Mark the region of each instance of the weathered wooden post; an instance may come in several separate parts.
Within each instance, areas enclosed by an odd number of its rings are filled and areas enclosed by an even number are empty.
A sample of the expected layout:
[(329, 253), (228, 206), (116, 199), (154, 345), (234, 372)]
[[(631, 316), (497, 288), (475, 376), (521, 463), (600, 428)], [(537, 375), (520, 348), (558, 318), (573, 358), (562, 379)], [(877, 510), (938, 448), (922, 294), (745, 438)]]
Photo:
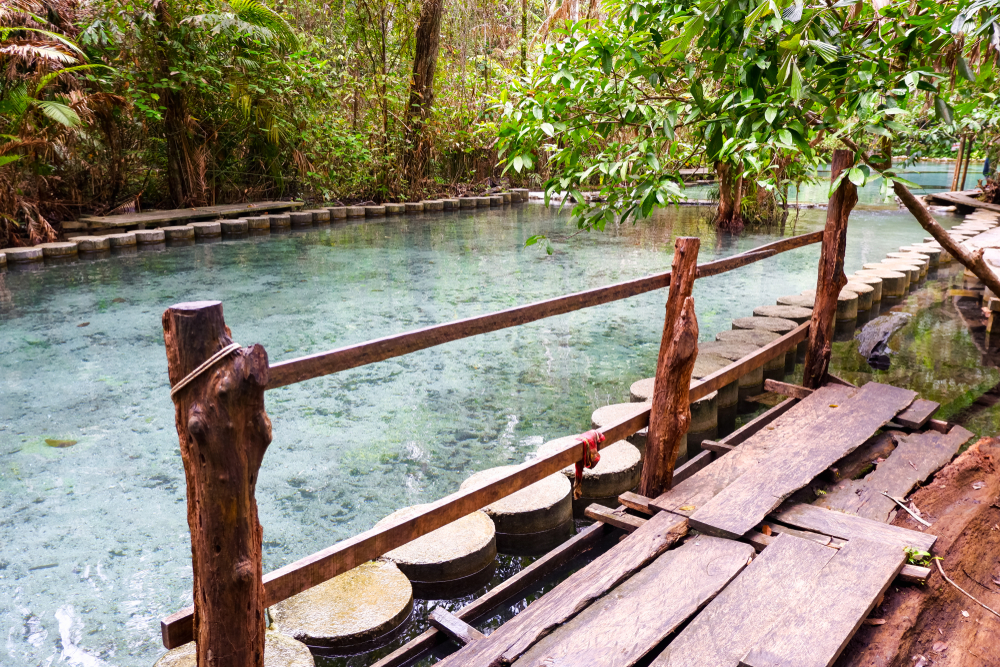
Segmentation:
[(956, 190), (964, 191), (966, 186), (967, 173), (971, 159), (971, 154), (973, 150), (975, 141), (975, 136), (970, 134), (966, 141), (966, 153), (959, 184)]
[(655, 497), (671, 487), (674, 468), (680, 447), (686, 436), (691, 418), (689, 395), (691, 377), (697, 355), (698, 326), (691, 294), (697, 271), (697, 259), (700, 242), (698, 238), (684, 237), (676, 239), (665, 319), (654, 382), (654, 387), (643, 470), (639, 492), (648, 497)]
[(965, 144), (965, 139), (964, 135), (959, 137), (959, 143), (957, 156), (951, 184), (951, 191), (955, 191), (958, 190), (958, 185), (963, 159)]
[(271, 440), (271, 425), (264, 406), (264, 391), (268, 378), (268, 357), (262, 345), (241, 348), (231, 340), (220, 302), (194, 302), (175, 305), (165, 311), (162, 320), (177, 428), (187, 484), (188, 520), (191, 537), (194, 587), (194, 637), (197, 643), (197, 664), (201, 667), (263, 667), (264, 646), (264, 590), (262, 580), (262, 535), (255, 498), (255, 484), (264, 453)]
[[(803, 385), (808, 388), (820, 387), (828, 370), (832, 349), (831, 342), (839, 295), (847, 280), (844, 270), (847, 226), (850, 213), (858, 201), (856, 186), (845, 177), (831, 197), (829, 202), (820, 258), (815, 302), (812, 314), (804, 369)], [(831, 182), (835, 181), (841, 173), (853, 167), (854, 153), (847, 150), (834, 150), (831, 166)]]

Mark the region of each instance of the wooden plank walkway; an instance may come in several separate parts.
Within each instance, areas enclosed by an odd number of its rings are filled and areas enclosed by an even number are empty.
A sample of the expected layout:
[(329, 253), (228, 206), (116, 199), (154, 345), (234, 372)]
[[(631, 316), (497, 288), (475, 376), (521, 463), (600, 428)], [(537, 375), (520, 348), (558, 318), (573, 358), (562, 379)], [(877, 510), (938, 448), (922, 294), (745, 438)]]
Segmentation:
[(749, 563), (754, 551), (751, 545), (703, 536), (688, 541), (678, 548), (667, 552), (560, 628), (537, 643), (514, 663), (514, 667), (588, 667), (594, 665), (609, 667), (630, 667), (652, 650), (684, 621), (694, 614), (728, 584)]
[(921, 429), (933, 415), (940, 406), (940, 404), (932, 401), (918, 398), (907, 408), (896, 416), (894, 421), (904, 427), (913, 430)]
[(770, 520), (804, 530), (820, 533), (845, 540), (864, 539), (881, 542), (899, 549), (912, 548), (928, 552), (936, 540), (936, 536), (922, 533), (864, 518), (835, 511), (812, 505), (797, 503), (787, 503), (768, 518)]
[(122, 227), (144, 225), (154, 226), (181, 221), (223, 217), (246, 213), (260, 213), (290, 209), (296, 209), (303, 206), (303, 202), (281, 201), (264, 201), (259, 202), (221, 205), (180, 209), (150, 211), (141, 213), (106, 216), (84, 216), (79, 220), (93, 227)]
[(925, 200), (931, 203), (962, 206), (974, 208), (979, 208), (1000, 213), (1000, 205), (987, 203), (974, 198), (969, 195), (980, 194), (980, 190), (968, 190), (959, 192), (950, 192), (932, 193), (925, 195)]

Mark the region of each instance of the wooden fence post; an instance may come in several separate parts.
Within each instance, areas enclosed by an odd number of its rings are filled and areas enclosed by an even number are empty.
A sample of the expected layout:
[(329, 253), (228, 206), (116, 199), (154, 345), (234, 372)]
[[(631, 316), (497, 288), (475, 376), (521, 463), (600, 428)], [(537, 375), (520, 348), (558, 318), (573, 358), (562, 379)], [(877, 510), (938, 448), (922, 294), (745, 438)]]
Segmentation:
[(957, 157), (951, 185), (951, 191), (958, 191), (958, 183), (962, 166), (965, 144), (965, 137), (960, 135)]
[(165, 311), (162, 319), (171, 387), (201, 371), (174, 394), (176, 424), (187, 484), (188, 520), (191, 537), (195, 608), (193, 633), (197, 646), (197, 664), (201, 667), (263, 667), (264, 639), (264, 590), (262, 580), (262, 533), (254, 494), (258, 472), (271, 436), (271, 425), (264, 407), (264, 391), (268, 378), (267, 352), (259, 345), (237, 348), (202, 370), (200, 366), (232, 343), (220, 302), (194, 302), (175, 305)]
[(956, 189), (960, 191), (965, 191), (967, 174), (971, 157), (975, 142), (975, 136), (970, 134), (966, 142), (966, 153), (964, 165), (962, 169), (959, 186)]
[[(850, 213), (858, 200), (856, 186), (845, 177), (829, 200), (818, 272), (815, 303), (813, 308), (804, 368), (803, 386), (814, 389), (821, 385), (828, 369), (832, 348), (831, 342), (839, 295), (847, 280), (844, 270), (847, 226)], [(847, 150), (834, 150), (831, 166), (831, 182), (836, 181), (840, 173), (853, 167), (854, 153)]]
[(654, 388), (643, 471), (639, 491), (643, 495), (654, 498), (671, 487), (673, 473), (681, 442), (685, 439), (691, 419), (689, 399), (690, 382), (697, 354), (698, 326), (695, 314), (692, 290), (697, 272), (697, 258), (701, 240), (693, 237), (683, 237), (676, 239), (664, 327), (655, 375)]

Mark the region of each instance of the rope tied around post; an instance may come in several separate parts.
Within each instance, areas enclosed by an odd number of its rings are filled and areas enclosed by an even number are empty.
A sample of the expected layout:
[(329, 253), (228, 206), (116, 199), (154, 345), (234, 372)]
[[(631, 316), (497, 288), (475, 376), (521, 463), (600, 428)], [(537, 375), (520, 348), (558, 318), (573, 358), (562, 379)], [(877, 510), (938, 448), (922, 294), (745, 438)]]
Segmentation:
[(171, 400), (180, 391), (213, 366), (229, 354), (241, 348), (240, 344), (234, 342), (220, 350), (196, 368), (171, 388)]
[(605, 435), (596, 430), (591, 430), (577, 436), (577, 441), (583, 445), (583, 453), (582, 460), (576, 462), (575, 467), (575, 475), (573, 487), (573, 496), (574, 500), (579, 499), (582, 495), (582, 481), (584, 468), (592, 469), (600, 462), (600, 454), (597, 447), (605, 441)]

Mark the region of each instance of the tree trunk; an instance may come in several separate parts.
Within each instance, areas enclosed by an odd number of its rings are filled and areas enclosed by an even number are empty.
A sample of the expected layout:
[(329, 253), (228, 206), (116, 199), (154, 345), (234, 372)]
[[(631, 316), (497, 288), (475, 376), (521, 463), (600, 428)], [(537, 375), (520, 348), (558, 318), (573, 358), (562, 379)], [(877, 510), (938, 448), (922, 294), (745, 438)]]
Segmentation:
[(425, 133), (425, 125), (431, 114), (433, 103), (433, 87), (440, 42), (440, 27), (444, 0), (423, 0), (416, 30), (414, 63), (407, 112), (407, 145), (404, 160), (405, 175), (412, 194), (425, 176), (430, 152), (430, 142)]
[(521, 7), (521, 67), (522, 73), (526, 73), (527, 45), (528, 47), (527, 32), (528, 0), (522, 0)]
[(644, 464), (639, 492), (648, 497), (657, 497), (672, 486), (672, 476), (681, 444), (686, 438), (691, 418), (689, 393), (691, 378), (697, 354), (698, 326), (691, 294), (697, 271), (697, 259), (700, 242), (698, 238), (684, 236), (676, 241), (663, 331), (654, 382), (654, 387)]
[(970, 135), (966, 142), (966, 152), (964, 165), (962, 168), (962, 172), (959, 185), (958, 190), (964, 191), (966, 187), (966, 181), (972, 150), (974, 146), (974, 138)]
[[(844, 270), (847, 226), (850, 213), (858, 201), (856, 186), (845, 177), (829, 201), (818, 273), (815, 303), (813, 308), (803, 375), (803, 386), (812, 389), (820, 387), (828, 369), (832, 348), (832, 337), (839, 295), (847, 280)], [(835, 181), (840, 174), (853, 166), (853, 152), (839, 149), (834, 151), (831, 166), (831, 181)]]
[(950, 190), (954, 191), (958, 190), (958, 182), (964, 155), (965, 138), (964, 136), (960, 138), (958, 152)]
[(731, 164), (720, 161), (715, 163), (715, 168), (720, 190), (720, 200), (715, 222), (720, 229), (733, 232), (739, 232), (743, 227), (743, 220), (740, 210), (742, 198), (742, 178), (735, 175)]
[[(198, 152), (192, 141), (189, 125), (191, 121), (187, 108), (183, 91), (164, 88), (161, 97), (165, 109), (164, 120), (165, 141), (167, 150), (167, 179), (171, 198), (176, 208), (205, 205), (205, 189), (203, 175), (204, 166), (198, 158)], [(165, 0), (158, 0), (154, 5), (156, 20), (159, 28), (156, 35), (158, 75), (162, 81), (171, 81), (172, 61), (168, 46), (172, 38), (173, 20), (167, 9)]]
[[(256, 345), (226, 354), (174, 395), (176, 424), (187, 484), (188, 518), (192, 548), (194, 599), (194, 636), (197, 643), (197, 664), (201, 667), (263, 667), (265, 621), (262, 573), (262, 535), (255, 498), (255, 486), (262, 459), (271, 439), (271, 425), (264, 406), (264, 391), (268, 378), (268, 357), (263, 347)], [(216, 353), (232, 343), (220, 302), (197, 302), (174, 305), (162, 315), (170, 383), (175, 386)]]

